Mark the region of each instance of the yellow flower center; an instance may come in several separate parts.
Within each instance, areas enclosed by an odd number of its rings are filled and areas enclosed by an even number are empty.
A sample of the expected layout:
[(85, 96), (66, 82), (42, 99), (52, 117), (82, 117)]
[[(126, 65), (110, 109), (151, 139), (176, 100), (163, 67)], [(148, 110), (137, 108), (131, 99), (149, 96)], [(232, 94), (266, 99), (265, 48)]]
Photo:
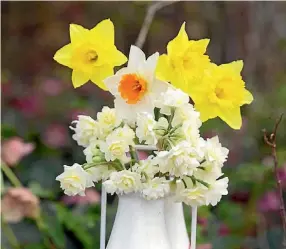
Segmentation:
[(98, 59), (98, 54), (95, 52), (97, 51), (91, 50), (87, 52), (86, 55), (86, 63), (93, 63), (97, 61)]
[(125, 74), (127, 75), (123, 75), (119, 84), (118, 90), (120, 93), (122, 98), (126, 100), (126, 103), (131, 104), (135, 104), (142, 99), (147, 90), (147, 83), (144, 79), (139, 76), (135, 74)]
[(223, 88), (217, 87), (216, 86), (215, 93), (217, 97), (217, 98), (222, 99), (225, 97), (225, 92)]

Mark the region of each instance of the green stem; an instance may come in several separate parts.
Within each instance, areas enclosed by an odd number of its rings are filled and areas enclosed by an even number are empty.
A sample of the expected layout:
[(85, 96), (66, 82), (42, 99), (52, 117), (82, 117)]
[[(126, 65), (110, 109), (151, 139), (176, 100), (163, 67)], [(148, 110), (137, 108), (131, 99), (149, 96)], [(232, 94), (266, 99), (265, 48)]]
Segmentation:
[(169, 119), (168, 130), (167, 128), (168, 132), (171, 128), (171, 124), (174, 117), (175, 111), (175, 110), (173, 107), (171, 110), (171, 114)]
[(20, 181), (16, 176), (12, 170), (4, 163), (2, 161), (1, 166), (1, 167), (3, 171), (11, 183), (16, 187), (22, 187), (22, 185)]
[(83, 166), (83, 170), (84, 168), (85, 170), (90, 168), (102, 165), (110, 165), (114, 163), (111, 162), (101, 162), (99, 163), (84, 164)]
[(184, 185), (185, 188), (187, 188), (187, 185), (184, 179), (182, 179), (182, 181)]
[(138, 161), (138, 157), (136, 152), (132, 146), (129, 146), (130, 150), (129, 148), (130, 152), (130, 155), (133, 160)]
[(20, 249), (21, 248), (19, 243), (12, 229), (3, 221), (3, 217), (2, 216), (1, 220), (3, 231), (5, 234), (8, 240), (12, 247), (16, 249)]

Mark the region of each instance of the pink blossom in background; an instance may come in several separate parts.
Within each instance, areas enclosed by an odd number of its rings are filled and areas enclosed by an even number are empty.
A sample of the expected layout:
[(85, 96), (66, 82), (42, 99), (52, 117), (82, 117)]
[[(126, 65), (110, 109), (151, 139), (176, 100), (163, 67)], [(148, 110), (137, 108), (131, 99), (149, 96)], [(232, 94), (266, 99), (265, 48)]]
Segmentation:
[(230, 231), (229, 227), (225, 224), (224, 223), (220, 225), (218, 232), (220, 236), (225, 236), (229, 234), (230, 232)]
[(202, 226), (202, 227), (206, 227), (208, 223), (208, 222), (207, 218), (199, 216), (198, 217), (198, 224)]
[(258, 209), (262, 212), (276, 211), (279, 210), (279, 206), (280, 204), (278, 194), (274, 191), (269, 191), (259, 200), (258, 205)]
[(22, 138), (18, 137), (13, 137), (3, 142), (2, 147), (1, 156), (3, 161), (10, 166), (13, 166), (19, 163), (20, 160), (25, 156), (29, 154), (35, 149), (35, 145), (32, 143), (25, 143)]
[(39, 215), (39, 200), (29, 189), (25, 188), (10, 188), (6, 193), (1, 201), (1, 213), (3, 218), (6, 222), (15, 223), (20, 222), (24, 217), (35, 218)]
[(47, 79), (42, 82), (40, 88), (46, 95), (52, 96), (56, 96), (62, 93), (62, 92), (64, 88), (63, 82), (59, 80), (51, 79)]
[(10, 105), (21, 112), (22, 114), (28, 118), (31, 118), (37, 116), (41, 116), (43, 115), (45, 111), (44, 109), (43, 98), (42, 98), (38, 95), (34, 94), (36, 95), (27, 96), (19, 98), (14, 98), (14, 99), (10, 101)]
[(62, 200), (65, 204), (69, 205), (74, 204), (84, 205), (85, 204), (96, 204), (100, 202), (100, 196), (99, 192), (98, 192), (94, 189), (87, 189), (85, 192), (86, 196), (78, 196), (80, 195), (74, 196), (63, 196)]
[(209, 244), (202, 244), (197, 246), (197, 249), (212, 249), (212, 245), (208, 243)]
[(52, 124), (48, 126), (48, 127), (44, 132), (42, 136), (42, 139), (43, 143), (52, 148), (60, 148), (66, 146), (69, 140), (69, 136), (68, 132), (67, 127), (61, 124)]

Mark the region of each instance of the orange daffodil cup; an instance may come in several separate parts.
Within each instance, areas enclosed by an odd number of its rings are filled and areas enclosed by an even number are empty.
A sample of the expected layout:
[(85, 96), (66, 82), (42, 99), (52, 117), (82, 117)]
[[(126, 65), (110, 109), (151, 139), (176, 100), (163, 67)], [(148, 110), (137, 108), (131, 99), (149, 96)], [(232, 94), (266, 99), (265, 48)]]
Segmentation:
[(219, 117), (234, 129), (240, 129), (242, 123), (240, 109), (243, 104), (250, 104), (253, 100), (253, 96), (245, 87), (245, 83), (241, 76), (243, 61), (237, 61), (221, 65), (217, 65), (211, 62), (208, 55), (206, 55), (206, 50), (210, 40), (204, 39), (195, 41), (189, 39), (185, 29), (185, 22), (181, 27), (178, 34), (167, 46), (167, 53), (159, 56), (158, 52), (146, 59), (145, 54), (135, 46), (131, 46), (128, 65), (114, 74), (113, 67), (123, 65), (127, 60), (124, 54), (118, 51), (114, 43), (114, 27), (112, 22), (108, 19), (102, 21), (90, 30), (74, 24), (70, 24), (70, 33), (71, 43), (65, 46), (56, 52), (54, 59), (61, 64), (73, 69), (72, 76), (72, 82), (75, 88), (81, 86), (90, 80), (102, 89), (111, 91), (115, 98), (115, 109), (118, 116), (131, 124), (135, 122), (137, 113), (142, 112), (153, 114), (155, 103), (162, 92), (166, 92), (169, 84), (164, 81), (170, 82), (176, 88), (180, 89), (191, 97), (195, 104), (196, 110), (200, 112), (200, 117), (203, 122), (213, 118)]
[(115, 75), (108, 78), (104, 81), (108, 89), (115, 97), (115, 108), (120, 118), (126, 120), (130, 123), (134, 123), (137, 117), (137, 113), (144, 112), (153, 113), (155, 102), (159, 97), (161, 93), (167, 91), (168, 84), (155, 78), (155, 70), (159, 56), (159, 52), (152, 55), (146, 60), (145, 54), (137, 46), (131, 46), (128, 63), (127, 67), (120, 69)]

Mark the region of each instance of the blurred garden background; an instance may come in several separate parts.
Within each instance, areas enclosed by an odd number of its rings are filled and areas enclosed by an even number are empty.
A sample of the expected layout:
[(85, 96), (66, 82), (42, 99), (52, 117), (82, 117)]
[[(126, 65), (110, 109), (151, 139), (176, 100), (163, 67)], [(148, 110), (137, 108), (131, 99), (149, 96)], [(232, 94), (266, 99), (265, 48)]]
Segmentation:
[[(87, 191), (86, 197), (65, 197), (54, 177), (62, 172), (64, 164), (70, 165), (75, 162), (82, 163), (85, 159), (82, 151), (71, 138), (70, 124), (80, 113), (95, 117), (97, 112), (105, 105), (112, 107), (113, 97), (107, 92), (103, 92), (91, 82), (77, 89), (73, 88), (71, 81), (71, 70), (56, 63), (53, 59), (54, 53), (69, 41), (69, 23), (75, 23), (90, 29), (103, 19), (110, 18), (115, 26), (117, 48), (128, 55), (131, 44), (135, 43), (150, 2), (121, 2), (1, 2), (2, 61), (1, 72), (2, 112), (1, 118), (2, 146), (1, 159), (6, 173), (13, 172), (19, 180), (2, 175), (2, 196), (1, 203), (2, 225), (2, 246), (6, 249), (11, 248), (90, 249), (99, 248), (100, 185)], [(279, 202), (273, 172), (273, 162), (270, 149), (264, 144), (262, 129), (272, 130), (277, 118), (284, 112), (284, 117), (278, 131), (277, 142), (277, 150), (279, 162), (279, 176), (286, 194), (286, 18), (286, 2), (177, 2), (158, 11), (151, 25), (143, 50), (148, 56), (156, 51), (164, 53), (168, 42), (176, 36), (182, 23), (186, 20), (186, 29), (191, 39), (211, 38), (207, 52), (215, 63), (221, 64), (240, 59), (244, 61), (243, 76), (247, 86), (254, 96), (254, 102), (249, 106), (243, 106), (243, 128), (239, 131), (234, 131), (218, 119), (209, 121), (202, 125), (202, 133), (204, 137), (218, 134), (223, 144), (231, 150), (224, 172), (230, 179), (229, 194), (214, 208), (199, 208), (199, 218), (198, 249), (280, 249), (283, 232), (279, 212)], [(115, 196), (108, 196), (107, 233), (110, 233), (116, 211), (117, 200)], [(185, 207), (187, 225), (190, 232), (190, 208)]]

